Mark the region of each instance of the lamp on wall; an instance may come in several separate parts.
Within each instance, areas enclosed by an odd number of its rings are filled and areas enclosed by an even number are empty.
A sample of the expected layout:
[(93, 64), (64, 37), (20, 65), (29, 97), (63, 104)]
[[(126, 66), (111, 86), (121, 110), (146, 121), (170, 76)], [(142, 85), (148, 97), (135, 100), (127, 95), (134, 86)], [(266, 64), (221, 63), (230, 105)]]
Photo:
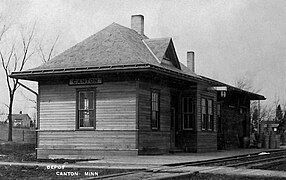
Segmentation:
[(221, 91), (221, 93), (220, 93), (222, 98), (225, 98), (226, 96), (226, 91)]
[(227, 87), (225, 86), (216, 86), (214, 87), (209, 87), (208, 90), (215, 91), (219, 91), (220, 93), (220, 97), (225, 98), (226, 97)]

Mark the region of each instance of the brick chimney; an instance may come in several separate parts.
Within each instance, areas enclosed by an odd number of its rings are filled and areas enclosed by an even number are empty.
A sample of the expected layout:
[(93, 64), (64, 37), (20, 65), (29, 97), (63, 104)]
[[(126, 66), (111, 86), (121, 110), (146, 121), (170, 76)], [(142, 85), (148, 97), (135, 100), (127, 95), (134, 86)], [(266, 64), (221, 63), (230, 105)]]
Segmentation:
[(135, 30), (138, 33), (143, 35), (144, 33), (144, 16), (142, 15), (132, 15), (131, 18), (131, 29)]
[(188, 51), (187, 54), (187, 67), (193, 72), (195, 72), (195, 65), (194, 56), (194, 52), (192, 51)]

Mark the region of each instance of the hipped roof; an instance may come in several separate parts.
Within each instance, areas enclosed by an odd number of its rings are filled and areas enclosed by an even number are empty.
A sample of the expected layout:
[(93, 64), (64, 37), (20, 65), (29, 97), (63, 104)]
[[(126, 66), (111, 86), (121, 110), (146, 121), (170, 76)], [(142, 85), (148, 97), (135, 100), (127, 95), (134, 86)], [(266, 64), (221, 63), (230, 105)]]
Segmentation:
[[(187, 80), (194, 81), (199, 81), (210, 82), (211, 79), (206, 79), (196, 74), (184, 65), (178, 60), (172, 38), (150, 39), (144, 35), (140, 35), (134, 30), (120, 25), (116, 23), (113, 23), (95, 34), (91, 36), (67, 50), (40, 66), (26, 71), (16, 72), (11, 73), (11, 77), (21, 79), (34, 80), (38, 80), (40, 77), (54, 75), (66, 75), (74, 73), (90, 73), (102, 71), (125, 70), (153, 70)], [(169, 59), (172, 65), (164, 63), (164, 60), (169, 58), (165, 55), (172, 56)], [(212, 84), (219, 84), (218, 81), (213, 80)], [(257, 98), (262, 99), (265, 97), (258, 95)], [(238, 90), (249, 93), (249, 92), (241, 90), (237, 88), (232, 88)], [(254, 96), (257, 94), (250, 93)]]
[(103, 66), (122, 65), (143, 64), (147, 63), (152, 64), (157, 64), (156, 60), (151, 53), (146, 47), (142, 41), (145, 37), (130, 29), (115, 23), (112, 24), (95, 34), (65, 51), (46, 63), (38, 67), (30, 70), (45, 70), (49, 69), (70, 68), (92, 67)]

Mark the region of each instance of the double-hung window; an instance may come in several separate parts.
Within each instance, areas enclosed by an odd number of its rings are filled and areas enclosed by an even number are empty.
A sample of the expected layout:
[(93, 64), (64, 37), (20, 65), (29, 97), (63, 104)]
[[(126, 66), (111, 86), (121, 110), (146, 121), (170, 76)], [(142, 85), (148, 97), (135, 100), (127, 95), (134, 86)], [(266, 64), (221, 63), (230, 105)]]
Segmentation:
[(223, 126), (222, 126), (221, 111), (221, 104), (217, 104), (217, 120), (218, 124), (217, 128), (218, 126), (218, 131), (219, 133), (223, 132), (222, 129)]
[(183, 97), (182, 100), (183, 106), (182, 111), (183, 109), (183, 125), (184, 129), (193, 129), (194, 127), (194, 107), (192, 99), (189, 97)]
[(203, 97), (201, 102), (202, 114), (202, 130), (210, 130), (210, 131), (214, 130), (214, 119), (213, 104), (213, 100), (204, 98)]
[(159, 129), (160, 119), (159, 121), (160, 117), (160, 97), (159, 97), (160, 95), (158, 91), (153, 91), (155, 90), (151, 91), (151, 129), (159, 130), (157, 129)]
[(81, 90), (77, 90), (77, 129), (91, 129), (95, 128), (95, 96), (96, 98), (95, 90), (93, 89), (79, 89)]

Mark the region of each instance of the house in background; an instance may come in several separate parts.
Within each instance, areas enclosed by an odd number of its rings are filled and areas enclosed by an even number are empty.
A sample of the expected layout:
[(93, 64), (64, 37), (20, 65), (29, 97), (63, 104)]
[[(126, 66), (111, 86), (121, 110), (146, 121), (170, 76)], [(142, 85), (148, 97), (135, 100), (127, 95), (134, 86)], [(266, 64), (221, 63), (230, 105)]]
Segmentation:
[[(31, 127), (31, 119), (29, 115), (27, 114), (23, 114), (21, 110), (19, 113), (20, 114), (12, 114), (12, 117), (13, 127)], [(5, 121), (8, 123), (8, 120)]]
[(0, 124), (5, 124), (7, 119), (7, 116), (9, 115), (2, 113), (4, 114), (0, 114)]
[(262, 121), (261, 124), (262, 131), (260, 132), (265, 133), (275, 132), (278, 133), (279, 122), (278, 124), (278, 122), (273, 120), (271, 121), (264, 120), (266, 121)]
[(158, 154), (181, 151), (196, 152), (214, 151), (228, 147), (240, 147), (242, 137), (249, 137), (250, 131), (250, 100), (265, 100), (264, 96), (242, 90), (218, 81), (195, 74), (194, 52), (187, 52), (187, 67), (179, 61), (172, 38), (148, 38), (144, 33), (144, 16), (135, 14), (131, 19), (131, 29), (114, 23), (67, 50), (41, 66), (30, 70), (11, 73), (13, 78), (37, 81), (39, 86), (39, 115), (37, 153), (37, 159), (60, 158), (94, 158), (104, 155), (129, 155)]

